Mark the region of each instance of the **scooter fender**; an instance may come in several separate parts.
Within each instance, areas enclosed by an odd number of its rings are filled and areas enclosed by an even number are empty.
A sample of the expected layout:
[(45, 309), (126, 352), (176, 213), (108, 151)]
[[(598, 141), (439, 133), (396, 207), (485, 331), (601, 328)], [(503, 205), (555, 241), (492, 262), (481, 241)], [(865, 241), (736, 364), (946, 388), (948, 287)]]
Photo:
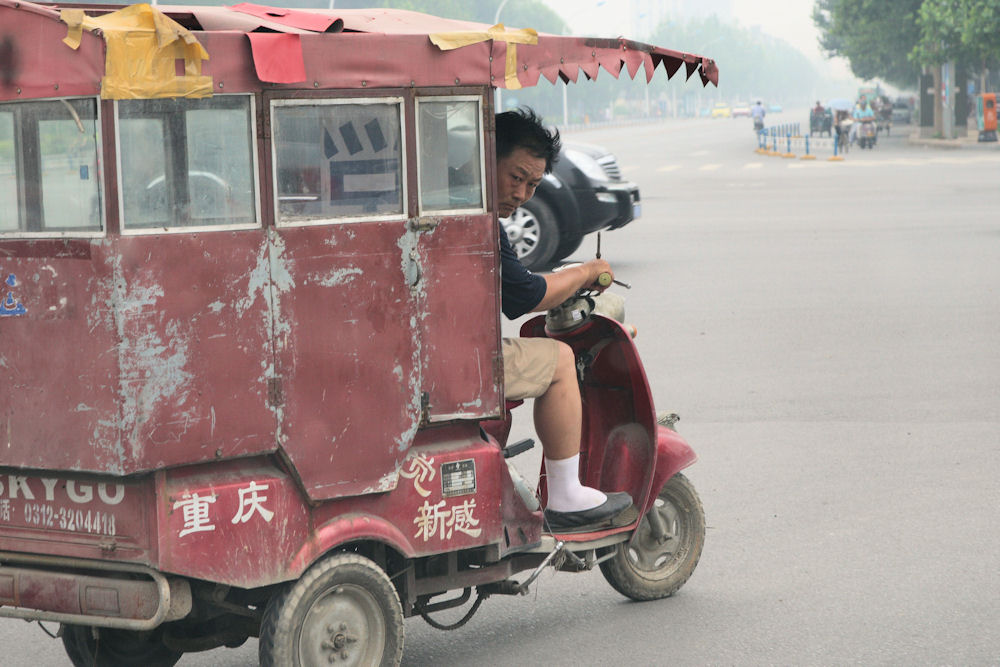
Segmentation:
[(641, 509), (644, 515), (653, 505), (664, 485), (677, 473), (693, 464), (697, 459), (697, 455), (692, 448), (682, 436), (675, 431), (665, 426), (657, 425), (657, 450), (656, 465), (650, 487), (655, 493), (649, 494), (644, 505)]

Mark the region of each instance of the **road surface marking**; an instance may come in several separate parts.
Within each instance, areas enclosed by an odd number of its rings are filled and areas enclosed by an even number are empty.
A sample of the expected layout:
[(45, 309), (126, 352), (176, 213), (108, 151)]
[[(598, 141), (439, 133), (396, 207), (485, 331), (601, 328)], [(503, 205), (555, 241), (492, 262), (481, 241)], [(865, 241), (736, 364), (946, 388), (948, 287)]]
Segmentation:
[(667, 172), (674, 171), (680, 169), (680, 165), (665, 165), (658, 168), (657, 169), (658, 172)]
[(709, 163), (711, 164), (706, 164), (698, 168), (701, 171), (713, 171), (718, 169), (722, 167), (722, 164), (718, 163)]
[(743, 169), (758, 169), (763, 167), (763, 163), (761, 162), (752, 162), (744, 165)]

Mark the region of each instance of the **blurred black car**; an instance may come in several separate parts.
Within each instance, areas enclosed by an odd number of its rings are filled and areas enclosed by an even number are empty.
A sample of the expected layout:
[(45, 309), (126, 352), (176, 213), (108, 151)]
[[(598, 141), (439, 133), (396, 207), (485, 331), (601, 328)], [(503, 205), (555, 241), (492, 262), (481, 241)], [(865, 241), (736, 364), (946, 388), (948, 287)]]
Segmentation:
[(581, 244), (586, 235), (600, 230), (620, 228), (640, 216), (640, 199), (638, 186), (623, 179), (615, 156), (600, 146), (566, 143), (551, 173), (545, 176), (532, 198), (510, 216), (500, 219), (509, 240), (522, 263), (531, 270), (543, 270), (573, 253)]

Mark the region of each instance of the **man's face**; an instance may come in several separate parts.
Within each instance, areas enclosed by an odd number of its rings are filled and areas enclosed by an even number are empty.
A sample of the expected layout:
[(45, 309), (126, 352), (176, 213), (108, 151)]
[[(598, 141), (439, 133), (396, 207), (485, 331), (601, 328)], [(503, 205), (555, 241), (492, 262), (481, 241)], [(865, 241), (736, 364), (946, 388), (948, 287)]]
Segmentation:
[(497, 208), (499, 217), (508, 217), (521, 205), (532, 197), (544, 174), (546, 162), (544, 158), (537, 157), (528, 150), (522, 147), (517, 147), (507, 156), (498, 160), (497, 183)]

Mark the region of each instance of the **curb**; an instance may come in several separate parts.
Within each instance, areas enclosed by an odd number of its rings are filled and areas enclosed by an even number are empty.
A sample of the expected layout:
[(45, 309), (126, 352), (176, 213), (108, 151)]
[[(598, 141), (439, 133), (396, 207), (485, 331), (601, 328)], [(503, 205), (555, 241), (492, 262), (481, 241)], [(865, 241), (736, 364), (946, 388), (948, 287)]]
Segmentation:
[(1000, 144), (996, 142), (978, 142), (978, 133), (971, 133), (965, 138), (945, 139), (924, 138), (915, 133), (910, 134), (907, 138), (907, 142), (911, 145), (950, 150), (966, 148), (969, 149), (986, 150), (1000, 148)]

